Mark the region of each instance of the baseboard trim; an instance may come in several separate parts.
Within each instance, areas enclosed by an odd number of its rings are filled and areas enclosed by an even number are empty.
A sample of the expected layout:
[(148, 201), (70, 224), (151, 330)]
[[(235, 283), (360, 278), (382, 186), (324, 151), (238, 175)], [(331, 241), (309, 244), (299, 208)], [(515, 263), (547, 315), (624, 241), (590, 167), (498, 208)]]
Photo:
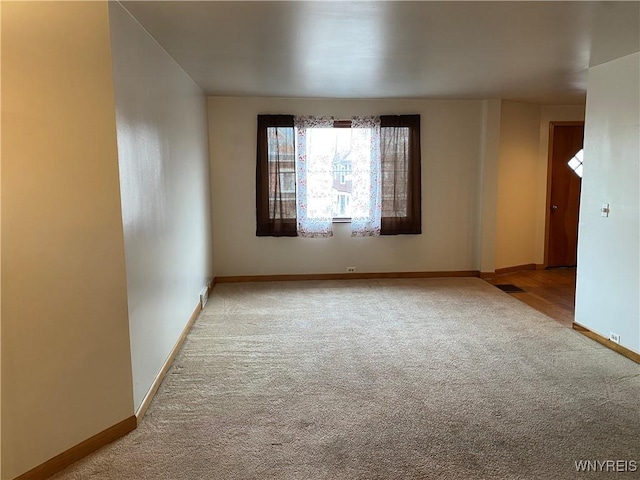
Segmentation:
[[(192, 314), (153, 383), (135, 414), (97, 434), (34, 468), (15, 478), (14, 480), (42, 480), (58, 472), (95, 451), (136, 429), (146, 412), (164, 378), (174, 361), (202, 308), (199, 302)], [(210, 294), (216, 282), (215, 277), (209, 288)]]
[[(202, 308), (201, 304), (199, 302), (177, 340), (147, 393), (135, 414), (137, 425), (139, 425), (161, 384), (165, 376), (171, 367), (186, 338)], [(212, 287), (209, 287), (209, 294), (211, 292)], [(212, 283), (213, 285), (215, 282), (215, 278)]]
[(423, 272), (382, 272), (360, 273), (340, 273), (318, 274), (295, 274), (273, 275), (224, 276), (215, 277), (214, 283), (266, 282), (281, 281), (331, 280), (372, 279), (394, 279), (427, 278), (456, 277), (477, 277), (480, 275), (479, 271), (471, 270), (469, 271), (445, 271)]
[(535, 270), (544, 270), (546, 269), (546, 265), (544, 264), (535, 264)]
[(131, 416), (67, 450), (36, 467), (17, 477), (15, 480), (42, 480), (62, 470), (75, 462), (132, 431), (137, 427), (136, 416)]
[(521, 271), (536, 270), (537, 265), (533, 263), (528, 264), (518, 265), (515, 266), (502, 268), (500, 268), (495, 270), (495, 274), (498, 275), (516, 272)]
[(640, 364), (640, 354), (633, 351), (610, 340), (599, 334), (594, 332), (587, 328), (575, 322), (572, 325), (573, 329), (610, 349), (615, 351), (620, 354), (633, 361)]

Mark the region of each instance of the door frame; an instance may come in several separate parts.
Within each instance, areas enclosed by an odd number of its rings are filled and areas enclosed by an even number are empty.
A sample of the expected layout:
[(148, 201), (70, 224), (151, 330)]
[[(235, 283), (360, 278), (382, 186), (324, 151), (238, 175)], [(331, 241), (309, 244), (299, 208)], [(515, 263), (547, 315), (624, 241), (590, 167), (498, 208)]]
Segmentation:
[(547, 186), (545, 208), (545, 224), (544, 247), (544, 268), (548, 268), (549, 237), (550, 235), (550, 223), (551, 201), (552, 165), (554, 131), (555, 127), (572, 126), (582, 126), (584, 130), (585, 121), (550, 121), (549, 124), (547, 170)]

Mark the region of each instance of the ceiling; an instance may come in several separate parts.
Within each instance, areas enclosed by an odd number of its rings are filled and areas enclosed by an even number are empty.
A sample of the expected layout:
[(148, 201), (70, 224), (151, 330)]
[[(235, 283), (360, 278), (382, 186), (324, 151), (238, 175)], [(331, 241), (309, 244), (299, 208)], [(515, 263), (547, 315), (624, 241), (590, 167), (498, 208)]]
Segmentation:
[(208, 95), (355, 98), (499, 98), (538, 103), (584, 103), (588, 67), (640, 50), (640, 2), (536, 2), (318, 1), (314, 2), (228, 1), (121, 1), (125, 7)]

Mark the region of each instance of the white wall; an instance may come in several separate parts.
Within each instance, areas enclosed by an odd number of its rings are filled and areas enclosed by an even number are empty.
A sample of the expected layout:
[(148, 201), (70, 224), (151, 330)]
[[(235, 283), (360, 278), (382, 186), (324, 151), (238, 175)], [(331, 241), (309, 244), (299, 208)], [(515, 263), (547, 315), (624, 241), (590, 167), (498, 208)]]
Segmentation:
[(544, 261), (549, 125), (550, 121), (584, 121), (584, 105), (539, 105), (497, 100), (485, 100), (484, 105), (484, 121), (482, 134), (481, 171), (480, 235), (478, 240), (481, 253), (480, 272), (492, 272), (497, 268), (504, 268), (533, 263), (542, 265)]
[[(214, 264), (216, 276), (311, 273), (344, 273), (347, 266), (355, 266), (358, 272), (477, 270), (479, 261), (477, 245), (480, 135), (483, 118), (483, 105), (481, 101), (278, 99), (237, 97), (208, 97), (213, 199)], [(423, 229), (422, 235), (386, 236), (372, 238), (352, 238), (347, 224), (334, 224), (334, 237), (323, 239), (256, 237), (255, 202), (256, 118), (258, 113), (328, 115), (343, 119), (358, 115), (421, 113)]]
[[(584, 171), (582, 186), (579, 232), (576, 304), (576, 322), (608, 338), (610, 331), (621, 335), (621, 345), (640, 353), (640, 187), (640, 52), (594, 67), (590, 68), (585, 122)], [(608, 218), (600, 216), (601, 203), (610, 203), (611, 212)]]
[(129, 14), (119, 3), (110, 2), (110, 13), (117, 127), (125, 248), (135, 408), (138, 408), (198, 303), (199, 293), (212, 277), (211, 240), (211, 223), (206, 105), (205, 97), (199, 88)]
[(503, 101), (500, 119), (501, 124), (497, 187), (497, 207), (496, 256), (495, 265), (496, 269), (534, 263), (536, 247), (536, 213), (537, 183), (540, 119), (540, 105)]
[(117, 151), (107, 2), (3, 2), (2, 7), (2, 273), (2, 479), (11, 479), (134, 414), (133, 407), (122, 219), (120, 211)]
[(501, 117), (501, 100), (494, 99), (483, 101), (483, 122), (480, 134), (481, 142), (480, 160), (481, 164), (479, 175), (480, 191), (478, 206), (478, 236), (477, 240), (479, 255), (479, 270), (483, 273), (494, 273), (496, 266), (497, 200), (500, 151)]

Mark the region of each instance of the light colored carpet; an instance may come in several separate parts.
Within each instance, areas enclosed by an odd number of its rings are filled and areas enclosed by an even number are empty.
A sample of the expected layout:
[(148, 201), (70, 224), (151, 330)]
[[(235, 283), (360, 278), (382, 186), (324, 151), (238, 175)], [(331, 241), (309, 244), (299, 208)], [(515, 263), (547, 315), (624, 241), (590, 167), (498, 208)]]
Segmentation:
[(338, 480), (350, 479), (501, 479), (640, 478), (640, 473), (576, 473), (575, 460), (640, 460), (640, 366), (541, 314), (479, 279), (442, 279), (298, 282), (217, 285), (138, 430), (53, 477), (57, 479), (262, 479)]

